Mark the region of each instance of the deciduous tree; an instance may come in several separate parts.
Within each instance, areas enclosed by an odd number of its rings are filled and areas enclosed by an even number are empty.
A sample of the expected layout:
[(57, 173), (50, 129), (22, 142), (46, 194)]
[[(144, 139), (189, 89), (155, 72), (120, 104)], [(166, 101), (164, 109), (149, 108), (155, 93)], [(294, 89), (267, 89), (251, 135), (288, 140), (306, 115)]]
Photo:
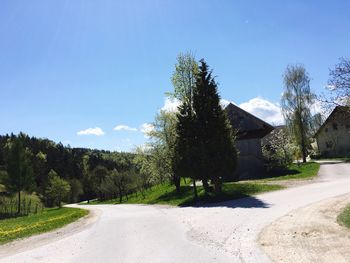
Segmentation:
[(310, 142), (311, 120), (311, 115), (310, 110), (316, 96), (311, 92), (310, 85), (310, 79), (308, 74), (302, 65), (289, 65), (286, 70), (284, 76), (284, 84), (285, 88), (283, 93), (281, 102), (283, 115), (294, 139), (302, 154), (303, 162), (306, 162), (306, 159)]
[(70, 187), (69, 183), (65, 180), (59, 177), (57, 173), (53, 170), (50, 170), (48, 177), (49, 177), (49, 182), (45, 192), (46, 193), (46, 197), (52, 200), (52, 203), (56, 205), (57, 205), (60, 209), (62, 204), (62, 200), (67, 197), (70, 191)]

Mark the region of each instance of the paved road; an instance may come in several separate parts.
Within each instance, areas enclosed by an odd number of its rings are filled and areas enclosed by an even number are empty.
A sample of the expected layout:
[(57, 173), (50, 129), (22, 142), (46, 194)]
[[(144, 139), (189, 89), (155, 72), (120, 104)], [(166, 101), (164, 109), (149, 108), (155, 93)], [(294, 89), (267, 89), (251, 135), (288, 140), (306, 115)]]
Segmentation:
[(208, 207), (173, 208), (157, 206), (123, 205), (114, 206), (110, 205), (88, 206), (88, 208), (100, 213), (97, 221), (81, 230), (56, 239), (51, 237), (47, 243), (35, 247), (35, 238), (27, 249), (20, 241), (10, 251), (22, 251), (18, 253), (1, 253), (0, 247), (0, 262), (116, 262), (120, 263), (149, 262), (248, 262), (269, 262), (268, 258), (261, 251), (256, 242), (257, 236), (265, 226), (292, 210), (330, 197), (336, 196), (350, 192), (350, 164), (323, 164), (320, 171), (320, 178), (311, 184), (223, 203)]

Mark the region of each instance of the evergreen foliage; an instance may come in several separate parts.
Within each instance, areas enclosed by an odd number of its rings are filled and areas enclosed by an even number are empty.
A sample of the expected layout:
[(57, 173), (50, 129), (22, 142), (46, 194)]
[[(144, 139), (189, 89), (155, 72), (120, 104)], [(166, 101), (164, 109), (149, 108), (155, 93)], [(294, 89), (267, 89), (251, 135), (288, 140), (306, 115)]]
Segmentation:
[(11, 193), (17, 193), (18, 197), (17, 201), (18, 205), (17, 212), (19, 216), (21, 213), (21, 191), (26, 191), (31, 192), (34, 188), (34, 183), (33, 170), (30, 159), (30, 152), (24, 147), (23, 142), (23, 134), (19, 134), (18, 138), (14, 138), (7, 142), (6, 149), (6, 168), (7, 172), (5, 176), (2, 178), (2, 182), (5, 186), (7, 191)]
[(233, 179), (236, 162), (237, 153), (234, 145), (234, 138), (231, 126), (225, 113), (219, 103), (220, 99), (217, 90), (217, 85), (204, 60), (201, 60), (195, 88), (193, 94), (193, 105), (189, 102), (183, 102), (177, 115), (178, 119), (177, 130), (176, 159), (176, 169), (184, 176), (190, 177), (194, 180), (202, 180), (204, 188), (209, 192), (208, 181), (210, 180), (214, 183), (216, 193), (221, 192), (222, 181), (225, 180)]

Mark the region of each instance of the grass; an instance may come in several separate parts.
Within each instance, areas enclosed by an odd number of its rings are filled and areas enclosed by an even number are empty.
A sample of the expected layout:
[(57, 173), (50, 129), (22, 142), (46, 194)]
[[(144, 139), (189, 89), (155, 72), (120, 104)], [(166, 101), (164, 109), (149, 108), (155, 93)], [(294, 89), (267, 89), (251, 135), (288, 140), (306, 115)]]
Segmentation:
[(317, 174), (320, 168), (320, 164), (318, 163), (313, 162), (309, 162), (307, 163), (293, 164), (289, 165), (287, 170), (283, 171), (280, 171), (279, 174), (273, 174), (270, 178), (266, 178), (262, 181), (270, 181), (298, 179), (311, 179), (317, 176)]
[(33, 215), (20, 217), (16, 218), (6, 219), (0, 220), (0, 244), (2, 244), (15, 240), (15, 239), (27, 237), (32, 235), (50, 231), (59, 228), (76, 220), (88, 214), (87, 210), (75, 208), (68, 208), (64, 207), (59, 209), (57, 208), (45, 209), (42, 213)]
[(349, 228), (350, 228), (350, 203), (342, 212), (338, 217), (337, 220), (340, 224), (345, 226)]
[[(162, 204), (178, 206), (194, 205), (195, 201), (193, 197), (193, 187), (187, 183), (182, 183), (180, 193), (177, 193), (174, 186), (167, 184), (163, 184), (157, 185), (147, 190), (144, 194), (144, 196), (134, 194), (129, 196), (128, 200), (124, 200), (124, 204)], [(249, 182), (245, 183), (224, 183), (223, 186), (221, 195), (210, 194), (209, 196), (205, 196), (203, 186), (197, 186), (198, 194), (198, 203), (208, 203), (224, 201), (241, 198), (247, 196), (264, 192), (282, 189), (284, 187), (277, 185), (273, 185), (258, 183), (252, 183)], [(103, 202), (97, 201), (90, 202), (90, 204), (118, 204), (120, 199), (111, 199), (113, 200), (101, 201)]]
[[(216, 195), (212, 193), (205, 197), (203, 186), (198, 186), (198, 203), (208, 203), (232, 200), (265, 192), (283, 189), (285, 187), (271, 182), (281, 180), (311, 179), (316, 176), (320, 167), (319, 163), (309, 162), (311, 163), (299, 164), (293, 164), (288, 167), (288, 169), (281, 171), (277, 174), (271, 175), (272, 177), (256, 180), (246, 181), (242, 182), (224, 183), (221, 195)], [(126, 204), (164, 204), (178, 206), (192, 205), (195, 203), (193, 197), (193, 189), (188, 179), (187, 183), (182, 183), (180, 193), (175, 192), (175, 187), (169, 184), (161, 184), (152, 187), (145, 192), (143, 197), (140, 193), (130, 195), (128, 199), (122, 202)], [(119, 199), (111, 199), (113, 200), (99, 201), (100, 200), (91, 201), (90, 204), (119, 204)]]

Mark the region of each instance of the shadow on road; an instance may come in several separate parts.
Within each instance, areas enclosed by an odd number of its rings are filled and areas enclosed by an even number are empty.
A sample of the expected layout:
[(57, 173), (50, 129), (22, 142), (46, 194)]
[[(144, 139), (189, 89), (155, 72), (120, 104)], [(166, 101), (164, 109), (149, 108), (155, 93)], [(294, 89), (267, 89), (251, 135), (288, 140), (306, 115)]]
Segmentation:
[(208, 208), (213, 207), (217, 207), (238, 208), (268, 208), (271, 206), (267, 203), (266, 203), (259, 199), (253, 196), (248, 196), (244, 197), (243, 197), (239, 199), (224, 201), (216, 203), (196, 203), (198, 204), (191, 206), (194, 207), (206, 207)]

